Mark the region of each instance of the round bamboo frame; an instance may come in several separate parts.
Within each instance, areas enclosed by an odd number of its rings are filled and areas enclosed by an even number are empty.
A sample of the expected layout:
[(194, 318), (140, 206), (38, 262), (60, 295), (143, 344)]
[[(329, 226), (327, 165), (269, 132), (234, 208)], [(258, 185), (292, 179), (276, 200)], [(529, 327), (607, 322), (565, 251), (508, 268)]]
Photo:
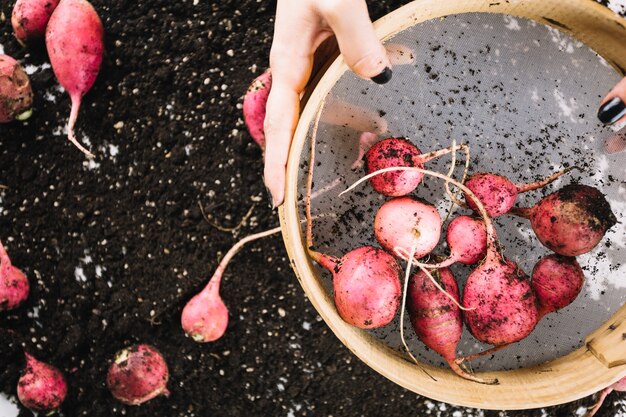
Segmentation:
[[(369, 366), (392, 381), (416, 393), (436, 400), (458, 405), (488, 409), (526, 409), (556, 405), (582, 398), (600, 390), (626, 375), (626, 305), (616, 312), (610, 320), (586, 338), (586, 345), (567, 355), (534, 367), (480, 374), (486, 377), (499, 379), (500, 385), (483, 385), (460, 378), (447, 369), (421, 364), (437, 380), (434, 381), (400, 353), (388, 347), (366, 332), (349, 325), (342, 320), (335, 309), (331, 294), (327, 293), (307, 254), (297, 206), (299, 164), (310, 126), (321, 101), (348, 68), (342, 58), (338, 56), (311, 86), (305, 95), (301, 116), (290, 151), (288, 166), (285, 203), (279, 211), (284, 240), (294, 270), (307, 295), (319, 313), (341, 342)], [(377, 35), (384, 40), (413, 25), (428, 20), (454, 14), (474, 12), (502, 13), (530, 19), (552, 26), (576, 38), (594, 50), (605, 59), (622, 75), (626, 75), (626, 21), (592, 0), (419, 0), (406, 5), (375, 22)]]

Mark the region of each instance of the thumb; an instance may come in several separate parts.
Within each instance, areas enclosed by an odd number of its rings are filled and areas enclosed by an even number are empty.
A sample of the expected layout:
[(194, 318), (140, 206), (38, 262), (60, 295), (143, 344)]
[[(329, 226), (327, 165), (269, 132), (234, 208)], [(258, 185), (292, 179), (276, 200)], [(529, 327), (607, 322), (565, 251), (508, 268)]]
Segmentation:
[(626, 79), (624, 77), (602, 101), (598, 113), (598, 117), (602, 123), (609, 124), (615, 123), (622, 119), (626, 116)]
[(376, 36), (374, 29), (369, 16), (365, 0), (347, 0), (342, 1), (333, 1), (319, 2), (323, 5), (318, 6), (318, 11), (328, 24), (335, 34), (341, 52), (347, 65), (361, 78), (370, 79), (379, 84), (383, 84), (389, 81), (392, 75), (391, 65), (386, 50)]

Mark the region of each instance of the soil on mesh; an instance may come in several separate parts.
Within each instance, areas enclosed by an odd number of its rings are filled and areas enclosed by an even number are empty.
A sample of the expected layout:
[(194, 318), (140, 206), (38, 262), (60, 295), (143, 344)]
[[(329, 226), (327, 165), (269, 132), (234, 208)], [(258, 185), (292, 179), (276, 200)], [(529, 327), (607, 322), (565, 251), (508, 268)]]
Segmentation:
[[(67, 142), (63, 129), (69, 114), (69, 97), (59, 90), (43, 47), (25, 50), (12, 37), (9, 18), (13, 1), (0, 4), (0, 46), (27, 65), (35, 93), (34, 116), (26, 123), (0, 125), (0, 183), (8, 188), (0, 190), (0, 236), (15, 263), (31, 280), (31, 296), (21, 308), (0, 314), (0, 392), (15, 398), (24, 349), (66, 372), (70, 390), (61, 410), (64, 416), (236, 416), (240, 415), (341, 416), (372, 415), (382, 409), (389, 416), (420, 415), (481, 415), (479, 411), (438, 403), (402, 389), (364, 365), (339, 342), (310, 305), (291, 270), (279, 235), (251, 245), (231, 263), (223, 283), (222, 295), (230, 310), (230, 324), (223, 339), (200, 346), (184, 336), (178, 321), (183, 306), (207, 281), (221, 256), (240, 236), (278, 226), (262, 181), (262, 154), (244, 129), (241, 112), (242, 97), (251, 79), (265, 70), (271, 41), (275, 3), (263, 0), (104, 1), (93, 0), (105, 26), (107, 53), (97, 82), (84, 100), (77, 124), (77, 136), (97, 154), (97, 160), (87, 163), (80, 152)], [(169, 398), (159, 397), (140, 407), (125, 406), (113, 399), (105, 385), (106, 370), (116, 351), (134, 343), (151, 343), (163, 353), (170, 367)], [(485, 416), (570, 416), (593, 401), (589, 398), (550, 409), (501, 413), (485, 411)], [(406, 2), (382, 1), (369, 5), (374, 19)], [(253, 205), (253, 213), (237, 233), (221, 232), (206, 220), (228, 227), (236, 226)], [(613, 416), (619, 410), (612, 395), (598, 416)], [(33, 415), (22, 408), (19, 416)]]

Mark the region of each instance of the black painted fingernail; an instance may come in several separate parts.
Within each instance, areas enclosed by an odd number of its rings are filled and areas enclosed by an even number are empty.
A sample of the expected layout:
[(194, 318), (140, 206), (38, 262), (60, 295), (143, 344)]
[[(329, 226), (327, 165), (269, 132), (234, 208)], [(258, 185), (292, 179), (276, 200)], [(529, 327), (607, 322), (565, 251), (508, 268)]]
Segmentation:
[(384, 84), (390, 81), (392, 77), (392, 72), (391, 68), (387, 67), (385, 67), (385, 69), (379, 74), (371, 78), (371, 80), (378, 84)]
[(613, 98), (601, 106), (598, 112), (598, 118), (602, 123), (606, 124), (610, 124), (614, 123), (626, 115), (626, 106), (622, 100), (618, 96)]
[(274, 210), (275, 207), (274, 200), (269, 188), (266, 185), (266, 190), (272, 210)]

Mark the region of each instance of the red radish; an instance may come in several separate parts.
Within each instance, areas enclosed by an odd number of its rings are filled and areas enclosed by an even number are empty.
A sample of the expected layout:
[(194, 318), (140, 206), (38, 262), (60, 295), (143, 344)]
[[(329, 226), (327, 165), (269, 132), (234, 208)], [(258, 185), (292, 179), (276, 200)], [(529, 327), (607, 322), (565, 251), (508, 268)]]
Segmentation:
[(600, 408), (606, 397), (614, 390), (620, 392), (626, 392), (626, 376), (603, 390), (599, 393), (598, 398), (596, 402), (583, 417), (593, 417), (597, 412)]
[(0, 54), (0, 123), (6, 123), (15, 120), (26, 120), (32, 113), (32, 109), (33, 95), (29, 78), (17, 61), (11, 57), (7, 55)]
[(58, 408), (65, 399), (67, 392), (67, 384), (64, 375), (56, 368), (43, 362), (39, 361), (27, 353), (25, 353), (26, 361), (26, 365), (22, 375), (18, 381), (17, 390), (18, 399), (24, 406), (33, 411), (52, 411)]
[(513, 208), (510, 213), (529, 219), (536, 235), (543, 245), (558, 254), (566, 256), (577, 256), (591, 251), (603, 238), (607, 230), (618, 222), (607, 200), (599, 190), (590, 186), (578, 184), (571, 184), (543, 198), (534, 206), (530, 208)]
[[(530, 184), (514, 184), (505, 177), (495, 174), (482, 172), (475, 174), (468, 179), (465, 184), (468, 188), (474, 192), (484, 205), (489, 215), (493, 217), (499, 216), (508, 212), (513, 206), (518, 194), (544, 187), (576, 167), (570, 167), (541, 180)], [(471, 209), (476, 210), (476, 205), (470, 198), (467, 202)]]
[(244, 97), (243, 106), (243, 113), (246, 126), (251, 136), (261, 149), (265, 151), (265, 142), (264, 123), (266, 112), (266, 105), (271, 88), (272, 80), (270, 69), (268, 69), (259, 76), (253, 80)]
[(170, 396), (166, 385), (169, 378), (169, 373), (167, 365), (161, 353), (155, 348), (146, 344), (139, 344), (119, 351), (109, 369), (107, 376), (107, 384), (113, 396), (122, 403), (130, 405), (139, 405), (160, 395)]
[(320, 115), (324, 105), (323, 100), (317, 114), (313, 129), (311, 144), (311, 151), (305, 201), (305, 208), (307, 223), (306, 239), (309, 256), (333, 275), (334, 301), (339, 314), (345, 322), (360, 328), (367, 329), (382, 327), (391, 322), (395, 316), (399, 306), (401, 291), (399, 266), (392, 255), (380, 249), (369, 246), (365, 246), (351, 251), (339, 259), (313, 250), (312, 222), (311, 213), (311, 193), (315, 155), (315, 142)]
[(380, 245), (389, 252), (393, 252), (396, 247), (407, 249), (415, 247), (414, 257), (420, 258), (431, 252), (436, 246), (439, 240), (441, 231), (441, 219), (438, 212), (433, 206), (409, 197), (398, 197), (384, 203), (377, 212), (374, 223), (374, 230), (375, 236)]
[(539, 319), (545, 315), (565, 307), (573, 302), (580, 292), (584, 283), (584, 275), (580, 266), (574, 257), (568, 257), (556, 254), (552, 254), (544, 257), (536, 264), (532, 272), (531, 285), (537, 298)]
[(104, 48), (102, 23), (95, 9), (87, 0), (61, 0), (51, 17), (47, 27), (45, 36), (47, 49), (52, 67), (59, 82), (70, 95), (72, 105), (68, 125), (68, 139), (88, 157), (93, 158), (93, 154), (83, 147), (76, 139), (74, 132), (74, 127), (83, 96), (87, 93), (94, 83), (99, 71), (103, 56)]
[[(419, 271), (414, 274), (409, 282), (408, 297), (408, 309), (411, 322), (417, 336), (425, 345), (439, 354), (447, 361), (452, 370), (460, 376), (467, 379), (482, 383), (495, 384), (498, 380), (485, 380), (470, 374), (462, 369), (456, 362), (456, 348), (461, 338), (463, 325), (461, 311), (453, 301), (438, 288), (434, 284), (424, 271)], [(456, 281), (451, 271), (447, 267), (433, 271), (433, 274), (445, 291), (454, 297), (458, 305), (459, 299), (459, 293)]]
[(278, 227), (267, 231), (248, 236), (242, 239), (229, 250), (221, 261), (206, 287), (186, 304), (181, 315), (181, 324), (186, 334), (193, 338), (194, 341), (202, 343), (211, 342), (216, 340), (223, 336), (228, 324), (228, 310), (220, 296), (219, 291), (222, 277), (227, 266), (230, 261), (241, 249), (246, 243), (280, 232), (282, 228)]
[(12, 266), (11, 261), (1, 241), (0, 244), (0, 311), (14, 309), (27, 299), (29, 292), (29, 282), (25, 275), (16, 267)]
[[(407, 139), (391, 137), (380, 141), (370, 148), (365, 155), (365, 166), (368, 174), (381, 169), (392, 167), (415, 167), (422, 168), (425, 163), (437, 157), (466, 147), (466, 145), (454, 146), (426, 154), (421, 154), (420, 150)], [(380, 175), (372, 177), (370, 182), (374, 190), (386, 196), (396, 197), (405, 195), (413, 191), (420, 183), (424, 174), (418, 171), (389, 171)]]
[[(464, 290), (462, 304), (465, 310), (465, 321), (470, 331), (478, 340), (495, 345), (496, 349), (524, 338), (533, 330), (537, 323), (538, 313), (535, 296), (532, 291), (528, 277), (514, 262), (504, 258), (500, 252), (494, 225), (483, 205), (473, 192), (462, 184), (443, 174), (414, 167), (392, 167), (377, 171), (362, 178), (340, 194), (340, 196), (373, 176), (392, 171), (414, 171), (440, 178), (456, 186), (475, 202), (484, 222), (487, 236), (487, 251), (484, 261), (469, 275)], [(457, 359), (457, 363), (461, 363), (463, 358)]]
[(44, 37), (46, 27), (51, 15), (59, 3), (59, 0), (17, 0), (13, 9), (11, 20), (15, 36), (20, 43), (24, 45), (31, 41), (40, 39)]

